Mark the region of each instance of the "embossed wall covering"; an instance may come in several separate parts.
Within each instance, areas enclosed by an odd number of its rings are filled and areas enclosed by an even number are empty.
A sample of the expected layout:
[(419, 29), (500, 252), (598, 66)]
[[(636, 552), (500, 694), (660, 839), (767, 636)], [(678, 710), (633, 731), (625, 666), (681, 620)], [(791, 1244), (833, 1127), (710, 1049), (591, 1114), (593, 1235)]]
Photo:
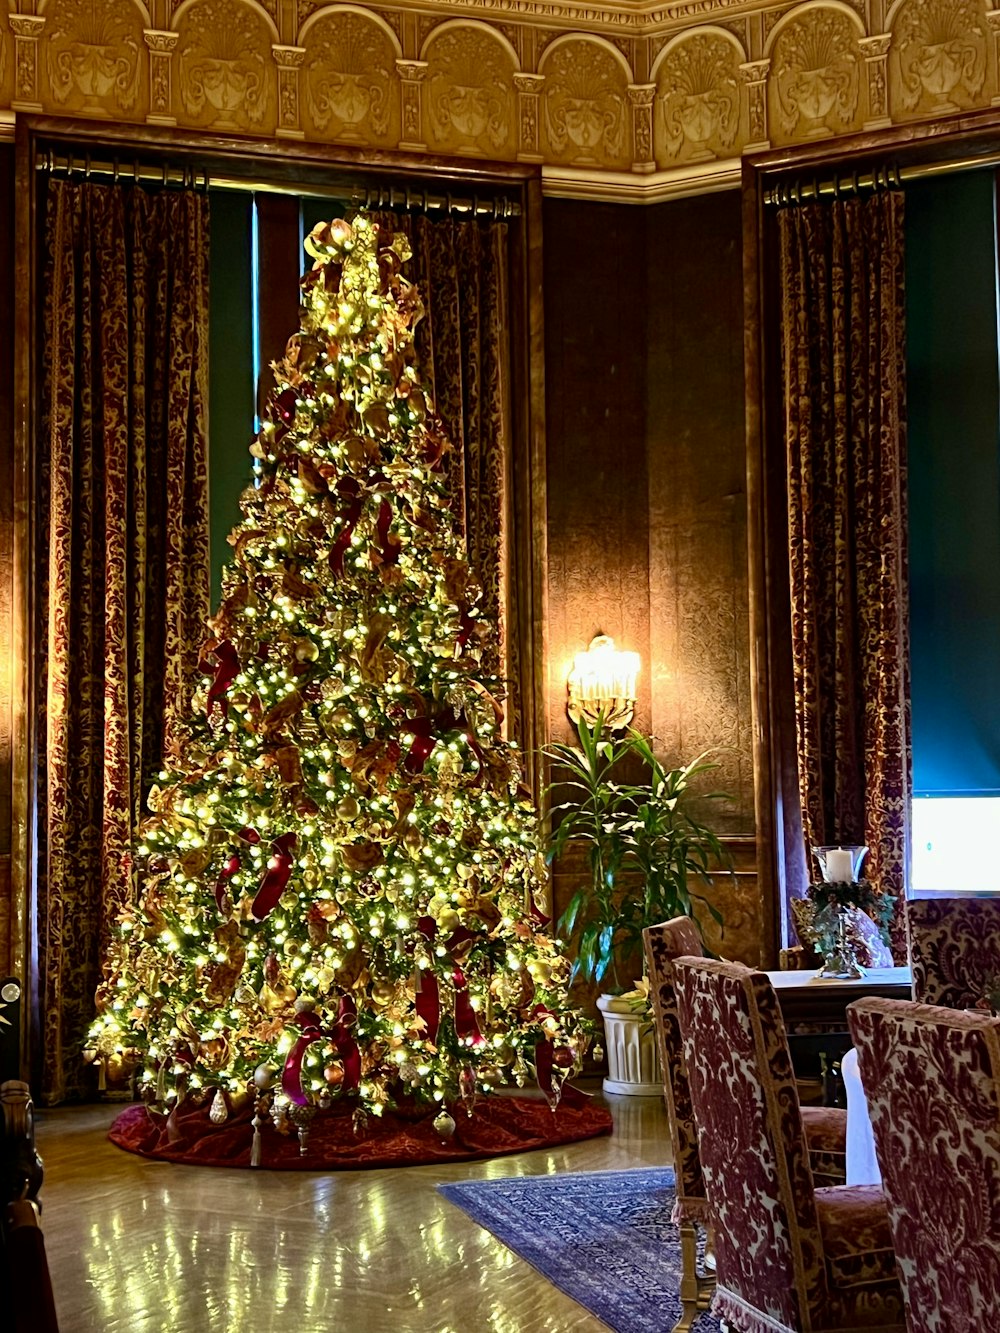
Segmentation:
[[(897, 5), (892, 24), (893, 29), (892, 64), (898, 93), (895, 111), (897, 117), (942, 115), (988, 103), (986, 79), (989, 56), (989, 31), (991, 25), (984, 0), (903, 0)], [(1000, 15), (993, 12), (993, 31)]]
[[(289, 53), (299, 53), (301, 73), (298, 91), (302, 108), (302, 124), (305, 135), (312, 139), (332, 138), (345, 143), (364, 143), (387, 147), (398, 143), (400, 135), (399, 86), (396, 63), (402, 53), (397, 36), (383, 21), (362, 11), (344, 7), (319, 13), (303, 28), (301, 48), (288, 48)], [(283, 107), (282, 124), (294, 127), (294, 106)], [(294, 85), (294, 64), (290, 62), (283, 67), (289, 85)]]
[(918, 119), (946, 117), (1000, 100), (1000, 0), (800, 0), (798, 4), (743, 0), (675, 0), (642, 5), (626, 0), (398, 0), (391, 4), (325, 4), (315, 0), (1, 0), (11, 11), (0, 27), (0, 108), (178, 125), (201, 130), (303, 139), (491, 160), (540, 162), (548, 193), (644, 202), (739, 180), (741, 154)]
[(177, 45), (173, 54), (176, 68), (174, 111), (177, 120), (195, 127), (232, 131), (273, 133), (276, 127), (276, 96), (277, 70), (271, 49), (278, 33), (263, 10), (242, 0), (187, 0), (176, 12)]
[(771, 137), (774, 143), (785, 143), (860, 129), (864, 122), (868, 100), (861, 98), (864, 62), (857, 42), (865, 35), (859, 16), (845, 7), (813, 4), (807, 12), (795, 12), (784, 25), (775, 28), (771, 53), (771, 77), (769, 81)]
[(48, 77), (54, 103), (64, 112), (128, 118), (146, 103), (147, 62), (142, 18), (131, 0), (87, 0), (86, 4), (71, 0), (58, 0), (49, 6), (47, 24), (50, 33), (45, 47)]
[(747, 113), (742, 91), (741, 65), (746, 55), (735, 35), (720, 29), (702, 31), (674, 39), (658, 56), (653, 71), (655, 86), (654, 139), (656, 164), (661, 167), (728, 157), (737, 142), (747, 141)]
[(630, 158), (630, 135), (625, 110), (629, 68), (623, 56), (610, 44), (592, 39), (567, 37), (560, 39), (544, 52), (539, 70), (543, 77), (543, 153), (546, 160), (584, 167), (627, 168)]
[(433, 30), (424, 51), (428, 73), (422, 84), (428, 147), (442, 153), (465, 153), (500, 159), (514, 159), (517, 150), (516, 97), (512, 80), (518, 58), (504, 38), (487, 25), (458, 23)]

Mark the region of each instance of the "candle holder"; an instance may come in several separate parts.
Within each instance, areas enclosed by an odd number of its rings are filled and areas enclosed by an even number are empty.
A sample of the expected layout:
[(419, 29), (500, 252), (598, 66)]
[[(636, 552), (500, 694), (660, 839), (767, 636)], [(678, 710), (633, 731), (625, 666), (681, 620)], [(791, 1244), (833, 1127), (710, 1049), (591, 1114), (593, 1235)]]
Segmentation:
[(860, 882), (860, 869), (869, 849), (866, 845), (837, 845), (815, 846), (812, 850), (819, 863), (824, 883), (846, 883), (851, 884)]
[(817, 941), (825, 961), (817, 974), (819, 978), (849, 980), (861, 979), (866, 975), (858, 960), (848, 927), (850, 913), (859, 908), (872, 896), (871, 886), (859, 879), (859, 871), (868, 850), (867, 846), (859, 845), (813, 847), (823, 875), (822, 883), (809, 886), (808, 895), (816, 905)]

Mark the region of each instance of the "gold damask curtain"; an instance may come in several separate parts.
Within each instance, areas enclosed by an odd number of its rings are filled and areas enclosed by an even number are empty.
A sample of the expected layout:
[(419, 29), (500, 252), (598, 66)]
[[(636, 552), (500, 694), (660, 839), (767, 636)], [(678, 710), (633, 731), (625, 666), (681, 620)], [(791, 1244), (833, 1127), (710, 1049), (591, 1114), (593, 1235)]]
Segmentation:
[(185, 717), (209, 600), (207, 469), (208, 205), (205, 195), (51, 180), (48, 187), (45, 236), (39, 562), (44, 592), (39, 598), (42, 689), (46, 722), (40, 734), (45, 777), (39, 779), (40, 835), (38, 914), (38, 983), (42, 1020), (42, 1095), (50, 1102), (80, 1093), (84, 1085), (80, 1052), (92, 1014), (103, 949), (114, 917), (131, 892), (131, 845), (146, 787)]
[(485, 607), (500, 629), (499, 653), (489, 666), (507, 679), (507, 714), (513, 735), (520, 736), (517, 661), (516, 586), (508, 579), (506, 542), (510, 413), (509, 239), (507, 223), (384, 211), (373, 215), (380, 225), (407, 234), (414, 254), (405, 271), (420, 289), (426, 312), (415, 333), (420, 372), (430, 381), (436, 406), (455, 449), (447, 461), (454, 508), (465, 535), (470, 562), (483, 587)]
[(799, 784), (806, 857), (813, 845), (866, 842), (870, 848), (867, 875), (885, 891), (902, 896), (907, 872), (911, 766), (906, 527), (905, 369), (903, 195), (899, 191), (783, 209), (779, 215), (784, 401), (787, 459), (792, 641)]

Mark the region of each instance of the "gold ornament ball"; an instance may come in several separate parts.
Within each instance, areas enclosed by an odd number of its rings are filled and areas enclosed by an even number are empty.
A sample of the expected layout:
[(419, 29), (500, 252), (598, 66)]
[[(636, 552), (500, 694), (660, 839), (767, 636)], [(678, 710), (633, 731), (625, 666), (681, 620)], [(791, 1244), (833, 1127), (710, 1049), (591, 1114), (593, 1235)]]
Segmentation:
[(266, 1064), (261, 1064), (256, 1068), (253, 1079), (255, 1087), (261, 1092), (268, 1091), (274, 1084), (277, 1074), (277, 1070)]
[(395, 986), (391, 982), (385, 981), (378, 981), (373, 984), (371, 988), (371, 998), (375, 1004), (383, 1007), (391, 1003), (395, 996), (396, 990)]
[(455, 1121), (447, 1110), (441, 1110), (432, 1122), (435, 1130), (443, 1141), (447, 1141), (451, 1139), (455, 1133), (456, 1125)]
[(294, 957), (300, 953), (301, 947), (298, 941), (288, 937), (283, 944), (283, 952), (286, 957)]
[(344, 1075), (344, 1070), (342, 1065), (337, 1063), (331, 1063), (324, 1067), (324, 1077), (330, 1086), (337, 1086), (343, 1081)]
[(302, 662), (311, 662), (316, 660), (319, 656), (319, 649), (313, 640), (307, 638), (303, 638), (295, 641), (294, 655), (297, 661)]
[(457, 865), (456, 870), (458, 877), (464, 881), (471, 879), (474, 873), (474, 868), (464, 862)]
[(352, 821), (357, 818), (360, 812), (360, 805), (357, 799), (352, 796), (346, 796), (337, 803), (336, 810), (338, 816), (345, 821)]

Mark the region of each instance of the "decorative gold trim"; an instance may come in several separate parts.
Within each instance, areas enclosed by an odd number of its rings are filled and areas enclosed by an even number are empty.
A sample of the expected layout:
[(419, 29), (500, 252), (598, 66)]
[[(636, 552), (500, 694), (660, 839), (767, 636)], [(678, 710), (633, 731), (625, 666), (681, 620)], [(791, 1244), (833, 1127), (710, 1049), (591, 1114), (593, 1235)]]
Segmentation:
[(1000, 102), (1000, 11), (979, 0), (871, 0), (594, 0), (400, 0), (376, 4), (309, 0), (101, 0), (17, 0), (7, 26), (0, 24), (0, 108), (163, 124), (214, 134), (300, 140), (477, 160), (542, 163), (546, 193), (641, 203), (730, 184), (739, 177), (741, 158), (777, 146), (836, 138), (931, 117), (941, 119)]

